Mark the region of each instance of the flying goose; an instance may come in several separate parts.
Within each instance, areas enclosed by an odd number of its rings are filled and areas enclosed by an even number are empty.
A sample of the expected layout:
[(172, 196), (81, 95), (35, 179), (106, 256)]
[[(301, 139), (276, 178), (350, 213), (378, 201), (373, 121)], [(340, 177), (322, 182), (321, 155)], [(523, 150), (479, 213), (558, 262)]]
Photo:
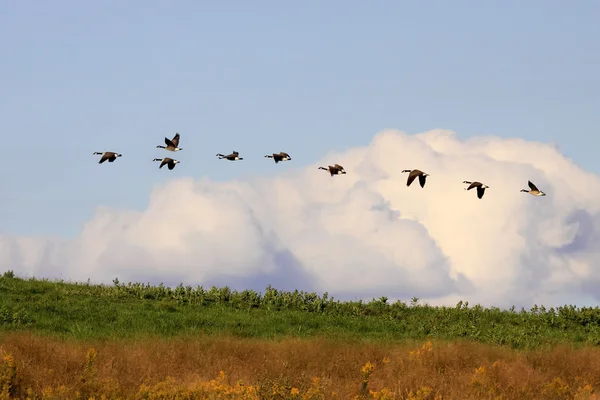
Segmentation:
[(346, 172), (342, 166), (338, 164), (333, 165), (335, 166), (328, 166), (328, 168), (322, 167), (322, 166), (317, 169), (325, 170), (330, 172), (331, 177), (338, 174), (346, 174)]
[(233, 161), (238, 160), (242, 160), (244, 159), (239, 157), (239, 152), (235, 151), (233, 151), (232, 154), (226, 155), (219, 153), (216, 156), (220, 159), (225, 159)]
[(111, 163), (115, 161), (117, 157), (121, 157), (123, 155), (115, 152), (111, 152), (107, 151), (108, 152), (94, 152), (93, 155), (102, 155), (102, 156), (99, 161), (100, 164), (103, 163), (108, 160)]
[(462, 183), (466, 184), (470, 184), (469, 185), (465, 190), (471, 190), (471, 189), (476, 187), (477, 189), (477, 196), (480, 200), (483, 196), (486, 188), (490, 187), (479, 182), (473, 182), (465, 181)]
[(170, 140), (166, 137), (165, 138), (165, 142), (166, 146), (167, 147), (159, 145), (155, 147), (160, 148), (161, 148), (165, 149), (169, 151), (179, 151), (183, 149), (178, 147), (178, 146), (180, 138), (180, 134), (176, 133), (174, 137)]
[(415, 170), (403, 170), (402, 173), (409, 173), (407, 180), (407, 184), (406, 182), (407, 187), (411, 185), (411, 184), (415, 179), (418, 175), (420, 185), (422, 188), (424, 187), (426, 182), (426, 177), (430, 175), (417, 169), (413, 169)]
[(173, 159), (171, 158), (166, 157), (161, 159), (160, 158), (156, 158), (152, 161), (162, 161), (159, 167), (159, 169), (166, 165), (168, 166), (169, 170), (172, 170), (176, 165), (177, 164), (181, 162)]
[(529, 186), (531, 190), (523, 189), (519, 192), (525, 192), (535, 196), (545, 196), (546, 194), (542, 191), (537, 188), (535, 184), (534, 184), (530, 181), (528, 181), (528, 186)]
[(288, 153), (283, 152), (277, 153), (279, 154), (274, 153), (271, 155), (265, 155), (265, 158), (270, 158), (274, 159), (275, 163), (277, 163), (281, 161), (286, 161), (291, 160), (291, 158)]

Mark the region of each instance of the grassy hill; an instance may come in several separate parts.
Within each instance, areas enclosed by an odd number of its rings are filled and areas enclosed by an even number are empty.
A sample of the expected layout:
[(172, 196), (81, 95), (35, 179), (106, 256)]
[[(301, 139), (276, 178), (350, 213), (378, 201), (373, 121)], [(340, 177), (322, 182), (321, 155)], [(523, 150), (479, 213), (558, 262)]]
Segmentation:
[(264, 293), (219, 288), (150, 286), (136, 283), (105, 285), (17, 278), (10, 270), (0, 277), (0, 399), (18, 398), (25, 399), (197, 399), (297, 400), (326, 399), (430, 400), (521, 399), (597, 399), (600, 388), (600, 309), (567, 306), (556, 309), (502, 310), (459, 303), (454, 307), (431, 307), (414, 301), (389, 304), (385, 297), (366, 302), (340, 302), (324, 294), (282, 291), (267, 287)]
[(566, 306), (555, 309), (533, 308), (529, 310), (503, 310), (459, 303), (454, 307), (433, 307), (413, 302), (409, 304), (398, 302), (389, 305), (385, 297), (367, 302), (342, 302), (321, 294), (298, 292), (285, 292), (269, 287), (262, 293), (251, 291), (233, 291), (226, 287), (207, 289), (182, 285), (173, 289), (162, 286), (153, 286), (136, 283), (122, 284), (115, 280), (114, 285), (101, 285), (18, 278), (9, 270), (0, 279), (0, 332), (28, 331), (75, 339), (100, 339), (185, 336), (200, 333), (250, 338), (272, 339), (322, 337), (346, 340), (375, 340), (392, 342), (405, 339), (424, 340), (428, 338), (445, 340), (462, 339), (489, 344), (505, 345), (517, 349), (531, 349), (563, 343), (590, 345), (600, 345), (600, 309)]

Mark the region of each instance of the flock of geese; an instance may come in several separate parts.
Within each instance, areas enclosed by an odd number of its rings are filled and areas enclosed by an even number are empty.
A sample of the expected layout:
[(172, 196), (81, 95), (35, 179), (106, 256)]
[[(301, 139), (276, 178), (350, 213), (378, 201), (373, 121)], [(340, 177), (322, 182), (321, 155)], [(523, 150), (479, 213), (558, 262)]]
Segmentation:
[[(420, 186), (424, 188), (428, 174), (418, 169), (408, 170), (401, 171), (408, 174), (406, 185), (410, 186), (413, 181), (418, 177)], [(182, 150), (179, 146), (180, 138), (180, 134), (176, 133), (172, 140), (166, 137), (164, 139), (166, 146), (158, 145), (155, 147), (174, 152)], [(482, 200), (485, 190), (490, 187), (478, 181), (465, 181), (462, 183), (470, 185), (464, 190), (470, 190), (476, 188), (478, 198)], [(113, 163), (117, 158), (122, 156), (122, 154), (110, 151), (104, 152), (94, 152), (93, 155), (102, 155), (99, 161), (100, 165), (106, 161)], [(338, 164), (326, 167), (321, 166), (317, 169), (328, 171), (331, 177), (337, 175), (346, 174), (345, 168)], [(160, 161), (159, 169), (166, 165), (170, 171), (181, 161), (168, 157), (162, 158), (154, 158), (153, 161)], [(275, 163), (292, 160), (290, 155), (284, 152), (281, 152), (263, 156), (273, 159)], [(525, 192), (535, 196), (545, 196), (546, 194), (537, 188), (537, 186), (530, 181), (528, 181), (529, 190), (523, 188), (520, 192)], [(244, 160), (239, 156), (239, 152), (234, 151), (230, 154), (226, 155), (219, 153), (215, 155), (219, 158), (233, 161)]]

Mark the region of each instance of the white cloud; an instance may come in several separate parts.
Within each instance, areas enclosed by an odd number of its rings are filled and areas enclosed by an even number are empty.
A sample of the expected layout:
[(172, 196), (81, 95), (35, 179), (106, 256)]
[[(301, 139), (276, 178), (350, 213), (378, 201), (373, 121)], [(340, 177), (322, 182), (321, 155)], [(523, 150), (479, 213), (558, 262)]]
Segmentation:
[[(554, 146), (525, 140), (479, 137), (460, 142), (452, 131), (436, 130), (412, 136), (399, 131), (385, 131), (376, 135), (369, 146), (331, 154), (320, 162), (272, 177), (222, 183), (188, 178), (171, 180), (151, 193), (148, 208), (142, 212), (99, 208), (76, 240), (0, 236), (0, 267), (25, 275), (108, 282), (112, 279), (209, 285), (213, 284), (261, 290), (270, 282), (275, 288), (326, 291), (339, 298), (386, 297), (408, 299), (414, 295), (434, 304), (455, 304), (459, 299), (502, 306), (521, 305), (600, 304), (600, 233), (600, 177), (583, 170), (564, 157)], [(430, 173), (424, 190), (415, 182), (407, 188), (404, 170), (416, 168)], [(474, 190), (465, 192), (463, 180), (480, 181), (490, 186), (480, 201)], [(316, 167), (336, 163), (343, 164), (348, 174), (333, 177)], [(529, 179), (548, 195), (540, 198), (519, 192)]]

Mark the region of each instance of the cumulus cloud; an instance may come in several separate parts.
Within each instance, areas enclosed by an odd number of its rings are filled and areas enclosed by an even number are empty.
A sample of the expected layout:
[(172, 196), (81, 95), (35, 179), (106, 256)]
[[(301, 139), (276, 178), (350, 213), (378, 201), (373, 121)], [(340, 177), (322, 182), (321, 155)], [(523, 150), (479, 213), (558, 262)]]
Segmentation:
[[(0, 268), (13, 270), (20, 275), (108, 282), (114, 279), (171, 284), (227, 285), (234, 288), (263, 290), (267, 284), (286, 290), (296, 289), (325, 292), (343, 299), (387, 296), (406, 300), (416, 295), (431, 304), (454, 304), (459, 300), (504, 307), (538, 304), (600, 304), (600, 268), (600, 177), (579, 168), (551, 145), (519, 139), (477, 137), (462, 141), (451, 131), (435, 130), (415, 135), (389, 130), (378, 133), (368, 146), (329, 155), (317, 163), (282, 173), (275, 177), (257, 177), (243, 181), (214, 182), (209, 179), (173, 179), (151, 192), (148, 208), (142, 212), (99, 208), (76, 239), (0, 236)], [(400, 171), (416, 167), (430, 174), (423, 190), (416, 181), (406, 188), (407, 174)], [(474, 191), (465, 191), (464, 180), (482, 182), (490, 187), (480, 201)], [(336, 163), (343, 165), (348, 174), (333, 177), (316, 167)], [(527, 187), (527, 180), (535, 182), (548, 196), (538, 198), (518, 191)]]

